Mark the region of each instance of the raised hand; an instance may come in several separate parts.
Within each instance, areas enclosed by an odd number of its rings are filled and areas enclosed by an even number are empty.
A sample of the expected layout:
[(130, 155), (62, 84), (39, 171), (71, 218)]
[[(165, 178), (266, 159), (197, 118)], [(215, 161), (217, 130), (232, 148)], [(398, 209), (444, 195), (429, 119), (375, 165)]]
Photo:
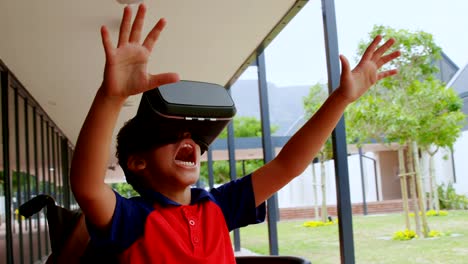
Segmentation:
[(146, 10), (146, 6), (140, 3), (133, 25), (131, 24), (132, 11), (129, 6), (125, 7), (121, 23), (117, 47), (113, 46), (107, 26), (101, 26), (101, 34), (106, 58), (106, 62), (104, 74), (103, 91), (106, 95), (124, 99), (131, 95), (134, 95), (154, 88), (161, 85), (179, 81), (179, 76), (175, 73), (165, 73), (153, 75), (147, 72), (147, 64), (151, 52), (166, 24), (166, 19), (160, 19), (146, 37), (142, 44), (140, 43)]
[(342, 69), (340, 84), (338, 91), (348, 102), (352, 102), (359, 98), (363, 94), (380, 79), (397, 74), (398, 70), (394, 69), (379, 72), (379, 70), (383, 65), (396, 58), (401, 55), (399, 51), (395, 51), (389, 54), (384, 55), (395, 42), (396, 41), (392, 38), (385, 42), (382, 46), (378, 47), (378, 45), (383, 38), (378, 34), (367, 48), (357, 66), (351, 71), (348, 60), (342, 54), (340, 57)]

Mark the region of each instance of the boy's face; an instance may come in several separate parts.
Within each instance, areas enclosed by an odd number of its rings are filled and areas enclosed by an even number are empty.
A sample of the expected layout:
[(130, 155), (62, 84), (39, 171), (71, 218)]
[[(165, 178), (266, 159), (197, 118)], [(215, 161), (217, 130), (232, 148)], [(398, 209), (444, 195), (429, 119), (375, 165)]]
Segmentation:
[(147, 176), (146, 179), (149, 180), (151, 185), (156, 187), (156, 189), (165, 188), (166, 190), (175, 188), (174, 191), (179, 188), (186, 188), (196, 183), (199, 178), (200, 168), (200, 161), (201, 151), (199, 145), (192, 140), (190, 133), (184, 133), (180, 140), (156, 148), (145, 155)]

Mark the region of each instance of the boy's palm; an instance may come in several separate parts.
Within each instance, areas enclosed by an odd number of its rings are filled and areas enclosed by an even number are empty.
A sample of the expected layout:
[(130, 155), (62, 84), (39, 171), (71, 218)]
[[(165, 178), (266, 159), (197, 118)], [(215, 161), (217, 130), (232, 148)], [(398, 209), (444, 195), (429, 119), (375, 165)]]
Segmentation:
[(159, 20), (150, 32), (142, 44), (140, 44), (140, 38), (146, 9), (145, 5), (140, 5), (138, 12), (132, 26), (131, 23), (131, 11), (130, 7), (125, 7), (119, 34), (119, 39), (117, 47), (113, 47), (107, 28), (104, 25), (101, 29), (102, 40), (106, 56), (106, 65), (104, 73), (104, 82), (106, 94), (110, 96), (123, 98), (150, 90), (161, 85), (178, 81), (179, 77), (176, 73), (165, 73), (153, 75), (147, 72), (147, 63), (152, 50), (160, 34), (164, 28), (166, 23), (164, 19)]
[(366, 50), (357, 66), (351, 71), (348, 60), (344, 56), (340, 56), (342, 67), (342, 71), (339, 92), (344, 98), (350, 102), (355, 101), (380, 79), (396, 74), (397, 70), (395, 69), (379, 72), (378, 71), (383, 65), (399, 56), (401, 52), (397, 51), (393, 52), (387, 55), (383, 54), (395, 43), (394, 39), (389, 40), (379, 48), (376, 47), (381, 40), (381, 36), (377, 36)]
[(147, 72), (147, 65), (149, 53), (145, 48), (140, 45), (131, 43), (113, 50), (107, 58), (105, 73), (105, 80), (109, 94), (124, 97), (144, 92), (149, 85), (149, 80), (151, 77)]

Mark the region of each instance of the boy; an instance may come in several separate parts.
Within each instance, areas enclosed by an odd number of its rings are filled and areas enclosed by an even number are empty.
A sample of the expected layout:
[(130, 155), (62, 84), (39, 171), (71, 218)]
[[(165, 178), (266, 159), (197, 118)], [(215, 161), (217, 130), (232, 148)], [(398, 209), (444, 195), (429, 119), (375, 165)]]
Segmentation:
[(140, 45), (141, 32), (146, 9), (145, 5), (140, 4), (135, 19), (131, 24), (131, 8), (125, 7), (116, 48), (112, 45), (107, 27), (102, 26), (101, 33), (106, 59), (103, 82), (98, 91), (78, 138), (71, 168), (71, 182), (74, 195), (86, 217), (93, 244), (108, 248), (117, 253), (121, 262), (152, 263), (235, 263), (228, 232), (235, 228), (263, 221), (265, 213), (264, 201), (302, 172), (309, 164), (332, 131), (348, 104), (356, 100), (379, 79), (396, 74), (396, 70), (377, 72), (385, 63), (399, 56), (399, 51), (383, 55), (394, 43), (393, 38), (378, 48), (381, 37), (377, 36), (367, 49), (358, 65), (351, 71), (349, 64), (344, 56), (340, 56), (342, 71), (340, 86), (327, 100), (321, 108), (289, 141), (275, 159), (249, 175), (209, 192), (191, 187), (199, 178), (201, 148), (187, 131), (180, 131), (175, 136), (163, 137), (142, 145), (134, 131), (158, 132), (136, 118), (128, 122), (118, 135), (118, 151), (119, 161), (127, 177), (143, 197), (128, 199), (122, 198), (104, 183), (104, 179), (112, 133), (120, 110), (128, 97), (179, 80), (179, 76), (175, 73), (152, 75), (146, 72), (147, 61), (156, 42), (166, 23), (164, 19), (160, 19)]

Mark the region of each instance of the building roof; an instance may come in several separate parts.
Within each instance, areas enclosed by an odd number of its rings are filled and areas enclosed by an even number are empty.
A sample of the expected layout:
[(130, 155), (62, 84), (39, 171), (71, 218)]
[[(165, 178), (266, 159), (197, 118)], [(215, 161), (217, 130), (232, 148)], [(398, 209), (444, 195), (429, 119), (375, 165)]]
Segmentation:
[(441, 54), (442, 58), (436, 62), (437, 67), (438, 65), (439, 71), (436, 75), (436, 77), (445, 83), (448, 83), (453, 77), (457, 72), (459, 68), (444, 52), (441, 52)]
[(464, 97), (468, 96), (468, 95), (466, 95), (468, 92), (468, 64), (463, 67), (463, 68), (459, 69), (449, 82), (446, 85), (454, 89), (460, 96)]
[(459, 95), (462, 99), (463, 101), (463, 105), (462, 109), (466, 116), (466, 121), (465, 125), (462, 130), (463, 131), (467, 131), (468, 129), (468, 64), (462, 68), (457, 71), (457, 72), (448, 83), (447, 86), (453, 88)]
[[(0, 59), (14, 74), (17, 78), (70, 140), (72, 144), (76, 141), (79, 131), (96, 92), (102, 80), (105, 59), (100, 37), (100, 25), (107, 25), (115, 44), (118, 33), (123, 7), (118, 1), (97, 1), (93, 0), (63, 1), (45, 0), (43, 1), (0, 1), (0, 36)], [(224, 85), (232, 83), (292, 18), (309, 1), (303, 0), (284, 0), (280, 1), (258, 0), (254, 1), (244, 0), (230, 1), (226, 0), (206, 1), (181, 0), (179, 1), (146, 1), (148, 9), (145, 24), (144, 32), (148, 32), (159, 17), (166, 17), (168, 24), (153, 53), (148, 70), (155, 73), (169, 71), (178, 72), (182, 79), (209, 82)], [(132, 96), (121, 113), (116, 129), (135, 114), (140, 96)]]

